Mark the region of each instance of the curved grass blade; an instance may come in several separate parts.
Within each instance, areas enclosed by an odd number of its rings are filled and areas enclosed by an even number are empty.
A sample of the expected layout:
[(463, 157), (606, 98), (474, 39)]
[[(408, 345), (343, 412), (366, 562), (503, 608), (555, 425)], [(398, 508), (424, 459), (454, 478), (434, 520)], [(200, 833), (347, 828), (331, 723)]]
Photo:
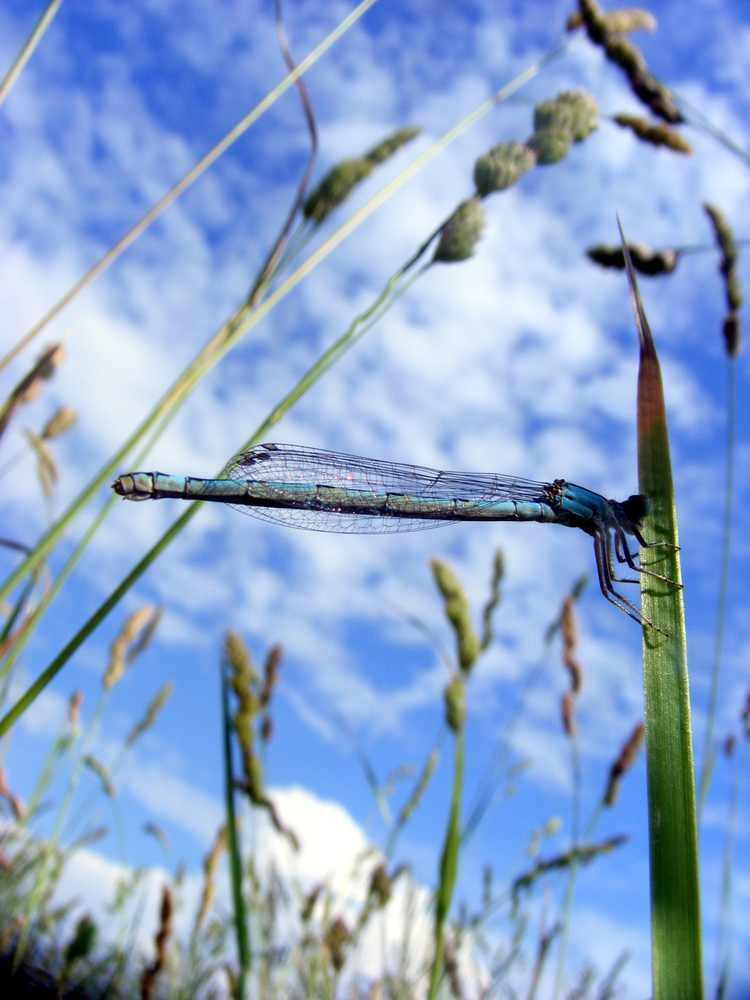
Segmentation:
[[(650, 848), (653, 1000), (703, 997), (702, 959), (696, 803), (683, 590), (642, 574), (642, 611), (657, 628), (644, 628), (643, 649)], [(643, 527), (646, 540), (662, 547), (642, 549), (644, 559), (658, 561), (658, 571), (678, 583), (681, 579), (676, 508), (672, 476), (667, 422), (659, 362), (623, 233), (620, 227), (640, 347), (638, 383), (638, 448), (640, 492), (650, 497), (653, 507)]]

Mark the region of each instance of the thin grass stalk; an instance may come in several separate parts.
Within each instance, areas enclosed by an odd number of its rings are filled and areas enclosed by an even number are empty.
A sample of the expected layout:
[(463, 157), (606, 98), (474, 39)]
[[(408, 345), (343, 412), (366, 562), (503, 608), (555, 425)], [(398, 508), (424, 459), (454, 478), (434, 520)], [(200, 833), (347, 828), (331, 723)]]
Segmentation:
[(563, 988), (563, 983), (577, 878), (579, 867), (576, 851), (580, 840), (581, 770), (580, 749), (576, 733), (571, 737), (571, 764), (573, 779), (571, 852), (574, 857), (570, 866), (561, 911), (561, 919), (556, 926), (559, 933), (558, 959), (556, 967), (554, 997), (559, 997)]
[(68, 509), (43, 537), (28, 557), (6, 580), (0, 589), (0, 600), (4, 599), (20, 581), (58, 542), (68, 524), (113, 474), (116, 468), (150, 429), (182, 404), (195, 386), (245, 334), (256, 326), (313, 270), (368, 218), (452, 142), (489, 113), (497, 105), (537, 75), (564, 48), (561, 43), (530, 66), (488, 98), (413, 160), (400, 174), (377, 192), (297, 268), (263, 303), (252, 309), (244, 307), (215, 334), (162, 397), (149, 414), (71, 504)]
[(293, 85), (319, 60), (322, 55), (366, 13), (377, 0), (363, 0), (358, 6), (272, 90), (242, 119), (161, 199), (84, 275), (65, 294), (17, 343), (13, 348), (0, 362), (0, 372), (86, 287), (90, 284), (105, 270), (182, 194)]
[(222, 663), (221, 670), (222, 717), (222, 738), (226, 824), (230, 863), (230, 877), (234, 914), (234, 922), (239, 968), (237, 1000), (245, 1000), (247, 981), (251, 971), (252, 955), (248, 932), (248, 918), (242, 886), (242, 862), (234, 798), (234, 783), (232, 759), (232, 726), (226, 670)]
[(24, 901), (25, 919), (19, 939), (17, 954), (20, 960), (27, 948), (33, 927), (33, 914), (37, 911), (48, 889), (50, 879), (55, 875), (52, 864), (59, 846), (85, 764), (86, 751), (94, 743), (107, 699), (106, 694), (100, 700), (95, 713), (83, 738), (75, 743), (71, 741), (66, 747), (72, 753), (78, 745), (78, 753), (69, 776), (64, 794), (56, 815), (51, 836), (45, 841), (42, 862), (35, 874), (35, 880)]
[[(493, 109), (496, 104), (514, 92), (539, 73), (546, 64), (560, 53), (562, 46), (558, 46), (542, 57), (484, 102), (419, 156), (399, 175), (380, 190), (295, 271), (285, 282), (248, 317), (246, 329), (251, 329), (321, 261), (383, 203), (450, 143)], [(1, 738), (51, 681), (68, 660), (199, 510), (202, 502), (196, 501), (174, 522), (73, 637), (0, 722)], [(0, 601), (41, 560), (59, 539), (67, 523), (114, 471), (120, 460), (156, 421), (169, 419), (174, 407), (165, 405), (165, 397), (76, 500), (20, 567), (7, 579), (0, 591)], [(243, 451), (258, 443), (270, 428), (281, 420), (305, 393), (373, 323), (364, 321), (379, 302), (379, 298), (314, 364), (266, 418), (256, 431), (238, 450)], [(202, 376), (194, 361), (183, 375), (197, 382)], [(231, 348), (230, 344), (225, 346), (209, 367)], [(186, 396), (192, 388), (190, 383), (184, 391)], [(231, 323), (221, 329), (230, 332)]]
[(38, 20), (32, 32), (0, 84), (0, 106), (3, 103), (31, 57), (57, 13), (63, 0), (50, 0), (49, 4)]
[(716, 947), (716, 985), (715, 994), (716, 1000), (726, 1000), (730, 995), (732, 946), (731, 942), (733, 918), (732, 893), (734, 867), (734, 850), (737, 833), (739, 804), (741, 800), (741, 790), (742, 780), (747, 768), (747, 747), (744, 742), (740, 748), (739, 759), (734, 753), (728, 760), (731, 769), (729, 798), (727, 805), (727, 820), (724, 832), (719, 912)]
[(723, 524), (719, 590), (717, 602), (716, 621), (710, 691), (698, 785), (698, 815), (700, 819), (710, 784), (715, 762), (714, 737), (718, 707), (718, 699), (722, 658), (725, 640), (732, 542), (736, 429), (736, 364), (732, 356), (727, 358), (727, 435)]
[[(655, 627), (644, 626), (643, 643), (651, 882), (653, 1000), (703, 997), (703, 980), (696, 806), (683, 590), (642, 574), (641, 593), (643, 614)], [(640, 550), (646, 561), (658, 554), (659, 570), (677, 583), (681, 582), (677, 518), (672, 476), (667, 422), (659, 361), (627, 249), (625, 255), (640, 347), (638, 382), (638, 448), (640, 492), (650, 497), (653, 508), (645, 520), (644, 534), (648, 542), (668, 543), (661, 549)]]
[(709, 135), (730, 152), (741, 160), (746, 166), (750, 166), (750, 152), (741, 146), (725, 131), (712, 123), (701, 109), (680, 94), (673, 91), (673, 96), (678, 106), (685, 116), (685, 120), (695, 127), (699, 128)]
[(465, 761), (465, 734), (463, 725), (455, 734), (453, 787), (449, 818), (441, 857), (440, 878), (435, 904), (435, 915), (433, 939), (434, 949), (428, 996), (428, 1000), (437, 1000), (438, 992), (444, 969), (445, 949), (445, 923), (451, 904), (457, 876), (460, 841), (460, 818), (463, 789)]

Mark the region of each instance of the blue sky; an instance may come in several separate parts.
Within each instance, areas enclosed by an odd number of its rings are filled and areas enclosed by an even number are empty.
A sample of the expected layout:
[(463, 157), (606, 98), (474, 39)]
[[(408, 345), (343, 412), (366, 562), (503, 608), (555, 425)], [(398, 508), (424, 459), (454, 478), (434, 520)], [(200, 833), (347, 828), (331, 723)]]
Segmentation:
[[(512, 800), (498, 799), (463, 858), (461, 896), (477, 900), (483, 863), (492, 862), (499, 880), (518, 873), (531, 831), (557, 815), (564, 825), (548, 851), (565, 849), (570, 829), (570, 760), (557, 712), (565, 681), (558, 648), (544, 648), (543, 631), (574, 579), (594, 566), (585, 536), (537, 525), (464, 526), (394, 537), (342, 537), (286, 531), (218, 507), (203, 510), (16, 728), (7, 758), (12, 785), (27, 795), (76, 686), (92, 711), (111, 642), (126, 613), (147, 602), (166, 608), (158, 639), (116, 692), (100, 731), (104, 759), (160, 684), (173, 678), (177, 690), (163, 718), (120, 775), (120, 830), (81, 860), (75, 890), (96, 884), (99, 897), (122, 865), (164, 866), (162, 850), (139, 831), (148, 818), (161, 824), (194, 877), (221, 816), (218, 666), (223, 631), (238, 628), (258, 658), (276, 640), (286, 649), (267, 775), (280, 808), (306, 844), (301, 860), (290, 860), (270, 838), (259, 840), (304, 884), (342, 872), (365, 844), (385, 843), (354, 749), (364, 749), (383, 776), (401, 763), (420, 765), (440, 729), (446, 669), (437, 651), (404, 617), (418, 617), (446, 645), (451, 644), (427, 564), (436, 555), (455, 565), (477, 610), (485, 596), (494, 547), (501, 546), (508, 566), (495, 643), (471, 680), (468, 798), (499, 746), (509, 761), (532, 761)], [(618, 499), (635, 491), (635, 335), (624, 277), (596, 270), (583, 257), (588, 244), (616, 241), (616, 211), (630, 238), (661, 247), (710, 243), (702, 201), (714, 201), (739, 228), (748, 193), (748, 168), (709, 137), (687, 128), (696, 155), (686, 158), (647, 148), (607, 121), (556, 167), (535, 170), (513, 189), (487, 201), (487, 231), (472, 261), (432, 270), (277, 428), (275, 439), (442, 467), (507, 472), (544, 480), (562, 476)], [(3, 338), (8, 348), (101, 254), (283, 75), (267, 5), (247, 2), (119, 4), (99, 1), (64, 8), (2, 110), (0, 160)], [(55, 505), (59, 513), (242, 299), (285, 213), (308, 147), (297, 97), (291, 91), (44, 335), (42, 343), (64, 337), (69, 356), (48, 392), (21, 414), (3, 444), (8, 456), (19, 450), (23, 427), (39, 428), (58, 402), (76, 407), (80, 423), (56, 448), (62, 471)], [(533, 103), (575, 86), (591, 90), (604, 114), (637, 109), (617, 72), (579, 37), (542, 75), (448, 149), (330, 257), (201, 384), (152, 451), (146, 467), (209, 476), (237, 449), (274, 404), (470, 189), (473, 160), (496, 142), (529, 136)], [(425, 134), (359, 190), (341, 212), (341, 221), (421, 149), (556, 41), (570, 7), (550, 4), (377, 5), (306, 78), (321, 132), (320, 173), (338, 160), (361, 153), (394, 128), (417, 123)], [(716, 601), (724, 443), (723, 295), (714, 255), (685, 256), (674, 276), (641, 284), (664, 370), (680, 515), (696, 744), (701, 750)], [(591, 957), (604, 972), (624, 947), (633, 953), (624, 978), (632, 996), (648, 990), (648, 863), (644, 768), (641, 760), (596, 835), (630, 834), (625, 850), (580, 876), (570, 969)], [(655, 72), (745, 147), (750, 24), (743, 4), (671, 3), (653, 5), (661, 31), (636, 37)], [(603, 786), (609, 763), (642, 711), (639, 628), (604, 603), (592, 584), (580, 604), (581, 658), (586, 674), (579, 710), (586, 816)], [(37, 674), (180, 512), (166, 504), (117, 505), (22, 658), (23, 679)], [(748, 607), (746, 366), (738, 361), (737, 502), (730, 606), (718, 733), (733, 728), (747, 687)], [(449, 790), (448, 754), (400, 849), (422, 887), (433, 885)], [(704, 819), (703, 852), (708, 975), (712, 961), (727, 774), (720, 763)], [(47, 523), (31, 461), (4, 478), (5, 535), (32, 543)], [(349, 9), (347, 4), (288, 3), (285, 15), (294, 53), (301, 58)], [(0, 11), (0, 61), (7, 66), (43, 7), (11, 0)], [(747, 925), (750, 877), (740, 848), (735, 878), (737, 926)], [(52, 563), (57, 568), (88, 522), (83, 517)], [(37, 345), (15, 363), (9, 387), (40, 349)], [(551, 913), (563, 887), (552, 882), (543, 903)], [(738, 827), (747, 848), (747, 810)]]

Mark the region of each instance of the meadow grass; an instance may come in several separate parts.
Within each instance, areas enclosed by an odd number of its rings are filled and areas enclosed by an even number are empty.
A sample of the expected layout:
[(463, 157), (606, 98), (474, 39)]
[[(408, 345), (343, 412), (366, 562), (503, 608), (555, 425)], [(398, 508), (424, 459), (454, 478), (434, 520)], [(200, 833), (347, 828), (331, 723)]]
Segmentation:
[[(697, 821), (684, 612), (680, 588), (643, 575), (645, 725), (634, 719), (595, 796), (588, 823), (580, 821), (584, 794), (575, 709), (584, 671), (578, 654), (577, 585), (564, 600), (546, 635), (549, 643), (560, 638), (569, 687), (560, 698), (561, 728), (572, 760), (571, 839), (567, 847), (542, 855), (542, 844), (557, 835), (552, 823), (529, 835), (530, 861), (497, 886), (490, 870), (483, 884), (481, 903), (473, 910), (456, 906), (462, 855), (498, 788), (495, 781), (467, 810), (467, 728), (472, 724), (466, 690), (492, 644), (503, 576), (502, 557), (494, 555), (487, 601), (472, 610), (456, 571), (438, 559), (430, 567), (455, 644), (444, 694), (441, 744), (425, 748), (424, 761), (393, 817), (387, 807), (396, 787), (382, 785), (371, 767), (373, 790), (390, 822), (382, 847), (364, 860), (366, 889), (353, 919), (329, 885), (287, 885), (277, 871), (259, 873), (239, 813), (267, 819), (269, 832), (294, 849), (303, 835), (291, 829), (265, 785), (265, 753), (273, 736), (272, 709), (283, 653), (274, 645), (259, 673), (240, 634), (227, 632), (220, 671), (225, 815), (204, 865), (204, 883), (190, 935), (182, 939), (174, 927), (184, 894), (183, 876), (177, 867), (162, 883), (151, 956), (136, 947), (140, 874), (135, 870), (114, 896), (106, 929), (56, 896), (66, 864), (102, 836), (97, 826), (70, 832), (70, 814), (86, 774), (97, 780), (75, 817), (80, 826), (102, 793), (114, 802), (123, 761), (135, 742), (156, 723), (172, 692), (166, 685), (157, 692), (113, 756), (103, 759), (97, 746), (113, 690), (158, 629), (159, 613), (149, 606), (125, 620), (104, 676), (102, 699), (82, 729), (80, 702), (72, 701), (69, 718), (53, 743), (27, 806), (2, 776), (0, 792), (12, 816), (1, 832), (0, 951), (10, 958), (8, 975), (36, 977), (59, 995), (192, 997), (221, 980), (236, 997), (464, 997), (468, 957), (480, 966), (488, 997), (524, 982), (527, 996), (535, 997), (557, 947), (554, 996), (563, 994), (577, 878), (583, 865), (601, 865), (625, 843), (625, 834), (592, 839), (603, 810), (616, 808), (618, 790), (645, 736), (650, 820), (653, 997), (703, 996)], [(350, 193), (418, 132), (405, 127), (331, 170), (311, 192), (308, 185), (317, 146), (315, 116), (301, 76), (372, 4), (361, 5), (299, 65), (285, 52), (290, 73), (15, 344), (0, 367), (10, 363), (290, 86), (297, 86), (307, 117), (312, 151), (290, 211), (239, 309), (226, 320), (156, 404), (0, 586), (0, 598), (11, 599), (0, 637), (5, 702), (20, 654), (113, 505), (105, 503), (51, 582), (45, 579), (45, 565), (72, 525), (139, 447), (138, 463), (206, 375), (342, 242), (448, 146), (565, 51), (561, 43), (485, 100), (421, 153), (304, 259), (311, 238), (345, 207)], [(261, 439), (430, 269), (457, 266), (475, 254), (486, 225), (486, 200), (516, 185), (530, 171), (554, 165), (600, 128), (600, 113), (593, 95), (569, 89), (536, 104), (528, 135), (491, 147), (473, 164), (471, 193), (425, 236), (376, 296), (239, 447), (243, 451)], [(651, 249), (623, 242), (621, 247), (590, 249), (591, 259), (603, 266), (625, 268), (632, 292), (640, 353), (637, 409), (640, 488), (652, 501), (644, 537), (661, 548), (644, 550), (644, 560), (677, 585), (680, 581), (677, 518), (658, 356), (634, 275), (670, 274), (690, 248)], [(401, 956), (372, 983), (347, 974), (367, 929), (385, 919), (397, 898), (416, 908), (408, 860), (396, 857), (400, 840), (445, 757), (444, 743), (452, 745), (451, 787), (430, 903), (432, 929), (426, 950), (410, 942), (408, 919)], [(655, 79), (623, 25), (591, 0), (580, 0), (575, 29), (601, 48), (657, 122), (631, 115), (606, 116), (606, 121), (681, 157), (691, 150), (678, 128), (687, 118), (732, 149), (732, 144)], [(737, 242), (718, 209), (710, 209), (728, 301), (724, 332), (730, 370), (722, 571), (710, 707), (701, 767), (700, 800), (706, 795), (717, 753), (714, 740), (729, 581), (736, 407), (734, 361), (739, 351), (741, 294), (736, 273)], [(202, 507), (195, 502), (176, 520), (0, 719), (0, 735), (8, 737), (14, 725)], [(55, 343), (9, 389), (0, 410), (0, 434), (45, 390), (64, 357)], [(45, 497), (55, 493), (54, 440), (75, 427), (75, 411), (68, 406), (27, 439)], [(735, 783), (730, 804), (718, 947), (721, 995), (730, 995), (731, 861), (738, 792)], [(570, 995), (613, 997), (627, 959), (621, 956), (608, 971), (583, 970)], [(529, 898), (561, 872), (567, 875), (565, 893), (533, 935)], [(65, 780), (50, 834), (34, 826), (57, 774)], [(217, 872), (227, 856), (232, 908), (217, 905)], [(0, 95), (6, 96), (17, 74), (14, 69)]]

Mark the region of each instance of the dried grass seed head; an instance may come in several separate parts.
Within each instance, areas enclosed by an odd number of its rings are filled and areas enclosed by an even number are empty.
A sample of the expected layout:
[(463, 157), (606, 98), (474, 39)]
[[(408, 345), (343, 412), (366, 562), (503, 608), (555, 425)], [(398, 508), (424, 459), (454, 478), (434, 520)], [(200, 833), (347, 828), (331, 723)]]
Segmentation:
[(639, 721), (621, 748), (617, 756), (611, 765), (607, 784), (603, 798), (603, 804), (609, 808), (616, 800), (623, 777), (634, 764), (645, 737), (645, 725)]
[(150, 606), (145, 606), (132, 614), (125, 622), (120, 632), (111, 645), (109, 664), (103, 680), (104, 687), (108, 690), (115, 686), (123, 677), (128, 662), (131, 646), (137, 646), (139, 638), (143, 632), (149, 628), (155, 616), (160, 614), (157, 608)]
[(46, 348), (39, 357), (30, 371), (16, 388), (15, 392), (18, 403), (28, 403), (37, 398), (41, 391), (42, 383), (51, 379), (66, 357), (66, 352), (63, 344), (53, 344)]
[(170, 681), (164, 684), (150, 702), (142, 719), (137, 722), (131, 729), (126, 738), (126, 745), (130, 746), (144, 734), (153, 728), (159, 716), (174, 692), (174, 683)]
[(62, 406), (56, 410), (43, 427), (40, 436), (43, 440), (52, 440), (61, 436), (71, 428), (77, 420), (77, 416), (76, 411), (71, 408), (66, 406)]
[(574, 709), (574, 700), (572, 692), (568, 691), (562, 696), (561, 703), (561, 716), (564, 732), (571, 739), (575, 737), (577, 732), (576, 727)]
[(472, 256), (485, 227), (485, 216), (483, 207), (479, 198), (473, 197), (462, 202), (456, 209), (444, 225), (433, 257), (433, 262), (449, 263), (464, 261)]
[[(645, 276), (655, 276), (671, 273), (675, 270), (679, 262), (680, 256), (678, 252), (671, 249), (656, 251), (642, 244), (629, 242), (627, 246), (630, 254), (634, 269)], [(618, 245), (597, 244), (587, 249), (586, 253), (590, 260), (602, 267), (625, 270), (625, 261), (622, 247)]]
[[(612, 33), (629, 34), (637, 31), (656, 32), (658, 25), (657, 19), (648, 11), (638, 8), (624, 8), (606, 12), (602, 17), (603, 27)], [(571, 32), (583, 26), (584, 20), (579, 10), (570, 15), (566, 22), (566, 31)]]
[(621, 127), (626, 128), (643, 141), (657, 147), (664, 147), (685, 155), (692, 155), (693, 151), (692, 147), (681, 134), (664, 123), (655, 123), (639, 116), (625, 113), (619, 113), (613, 116), (614, 123)]
[(523, 143), (510, 141), (496, 145), (475, 162), (473, 177), (476, 189), (480, 197), (486, 197), (491, 194), (511, 187), (527, 172), (534, 167), (536, 160), (534, 153)]

